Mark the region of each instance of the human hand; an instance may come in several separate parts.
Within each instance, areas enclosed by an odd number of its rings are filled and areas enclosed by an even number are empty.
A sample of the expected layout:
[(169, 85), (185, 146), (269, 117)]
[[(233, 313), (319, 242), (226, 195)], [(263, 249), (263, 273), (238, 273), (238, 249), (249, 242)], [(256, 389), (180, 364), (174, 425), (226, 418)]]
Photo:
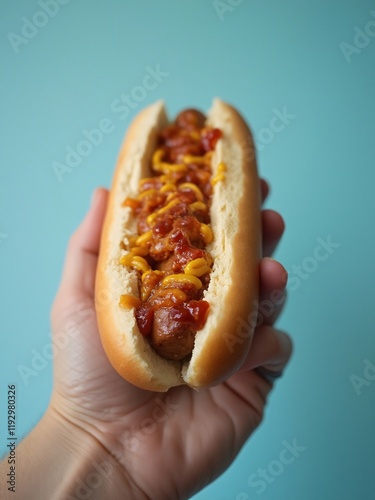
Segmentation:
[[(270, 300), (273, 305), (269, 314), (262, 318), (262, 325), (256, 329), (249, 356), (240, 370), (224, 383), (212, 388), (195, 391), (185, 386), (176, 387), (165, 393), (155, 393), (139, 389), (122, 379), (109, 363), (101, 344), (96, 322), (94, 302), (94, 284), (101, 229), (107, 201), (107, 190), (100, 189), (95, 192), (90, 210), (83, 222), (70, 240), (61, 285), (52, 309), (52, 328), (56, 349), (54, 360), (54, 388), (49, 410), (85, 433), (90, 434), (115, 458), (127, 484), (131, 486), (135, 498), (187, 498), (213, 480), (229, 466), (249, 436), (260, 423), (267, 397), (273, 384), (261, 375), (261, 370), (281, 373), (291, 355), (291, 343), (288, 336), (272, 327), (284, 304), (287, 275), (280, 263), (264, 257), (260, 269), (260, 304)], [(280, 215), (273, 211), (265, 210), (262, 214), (263, 238), (263, 256), (270, 256), (283, 234), (284, 225)], [(268, 193), (267, 183), (261, 181), (263, 201)], [(274, 291), (278, 291), (278, 301), (272, 301)]]

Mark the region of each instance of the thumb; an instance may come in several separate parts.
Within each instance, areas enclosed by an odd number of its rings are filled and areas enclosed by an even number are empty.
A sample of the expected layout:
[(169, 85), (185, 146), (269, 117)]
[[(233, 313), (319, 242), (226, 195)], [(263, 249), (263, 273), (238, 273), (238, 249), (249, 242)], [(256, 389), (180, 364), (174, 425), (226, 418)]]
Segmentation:
[(94, 292), (95, 278), (99, 249), (101, 232), (107, 204), (108, 196), (108, 191), (103, 188), (99, 188), (94, 191), (90, 208), (84, 219), (70, 239), (66, 255), (60, 290), (65, 297), (94, 297)]

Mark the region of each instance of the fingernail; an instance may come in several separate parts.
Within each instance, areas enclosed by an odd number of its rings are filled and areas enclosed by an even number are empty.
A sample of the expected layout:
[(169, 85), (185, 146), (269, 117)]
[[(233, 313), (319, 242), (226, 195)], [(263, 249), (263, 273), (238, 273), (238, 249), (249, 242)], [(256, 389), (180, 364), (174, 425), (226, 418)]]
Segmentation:
[(286, 333), (282, 331), (278, 330), (279, 336), (279, 338), (283, 354), (283, 356), (287, 358), (288, 360), (291, 355), (293, 349), (293, 345), (290, 336)]

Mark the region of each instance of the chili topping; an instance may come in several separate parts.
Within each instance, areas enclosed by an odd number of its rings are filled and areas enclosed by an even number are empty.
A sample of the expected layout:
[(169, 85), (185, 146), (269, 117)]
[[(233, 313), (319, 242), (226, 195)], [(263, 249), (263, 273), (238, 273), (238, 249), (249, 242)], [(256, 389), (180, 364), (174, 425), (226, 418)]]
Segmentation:
[(168, 359), (181, 360), (190, 355), (193, 349), (196, 332), (204, 326), (210, 305), (203, 298), (209, 284), (213, 260), (206, 248), (213, 239), (209, 213), (213, 186), (224, 179), (226, 167), (223, 163), (219, 165), (215, 177), (211, 172), (211, 158), (217, 142), (222, 134), (220, 130), (205, 125), (206, 117), (198, 110), (188, 109), (180, 113), (174, 122), (161, 131), (158, 138), (158, 144), (151, 161), (152, 177), (140, 179), (138, 197), (124, 199), (123, 206), (130, 207), (137, 218), (137, 234), (133, 235), (123, 247), (128, 252), (120, 258), (120, 264), (137, 271), (139, 276), (139, 298), (129, 295), (121, 295), (120, 306), (127, 308), (135, 308), (135, 316), (140, 331), (149, 341), (158, 354)]

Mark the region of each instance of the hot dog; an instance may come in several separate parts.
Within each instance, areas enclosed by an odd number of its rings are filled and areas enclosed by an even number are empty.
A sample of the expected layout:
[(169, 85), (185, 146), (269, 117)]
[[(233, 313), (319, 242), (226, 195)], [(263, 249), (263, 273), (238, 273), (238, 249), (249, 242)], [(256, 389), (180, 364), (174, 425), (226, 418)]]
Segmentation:
[(143, 110), (131, 124), (121, 150), (113, 181), (103, 230), (97, 271), (95, 296), (98, 324), (103, 347), (113, 367), (128, 381), (146, 390), (165, 391), (174, 386), (185, 384), (195, 388), (215, 385), (226, 379), (241, 365), (249, 350), (253, 331), (250, 323), (246, 333), (236, 337), (237, 325), (253, 315), (258, 296), (258, 271), (260, 256), (260, 206), (259, 185), (255, 157), (248, 155), (248, 149), (253, 147), (250, 131), (241, 116), (234, 108), (217, 98), (207, 116), (196, 110), (188, 109), (180, 113), (173, 123), (168, 123), (164, 105), (160, 101)]

